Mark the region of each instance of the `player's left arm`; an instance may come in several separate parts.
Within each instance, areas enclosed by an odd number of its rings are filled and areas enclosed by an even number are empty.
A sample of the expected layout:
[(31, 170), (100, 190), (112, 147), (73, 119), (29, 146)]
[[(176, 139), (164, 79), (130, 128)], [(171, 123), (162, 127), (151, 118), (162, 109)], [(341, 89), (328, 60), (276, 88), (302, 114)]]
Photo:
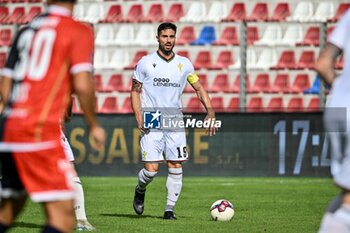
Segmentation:
[(18, 41), (20, 36), (24, 31), (26, 29), (24, 26), (23, 28), (19, 30), (13, 41), (12, 46), (10, 50), (4, 67), (1, 71), (0, 78), (0, 114), (2, 113), (9, 100), (11, 91), (12, 90), (13, 80), (14, 69), (16, 64), (19, 59), (19, 51), (17, 47)]
[(0, 114), (2, 113), (9, 99), (10, 92), (12, 88), (12, 82), (13, 82), (11, 78), (6, 76), (1, 76), (0, 79)]
[[(208, 94), (204, 88), (199, 81), (198, 77), (194, 74), (195, 75), (191, 75), (188, 77), (188, 81), (194, 89), (197, 95), (197, 96), (205, 108), (207, 112), (207, 114), (204, 121), (208, 121), (212, 122), (215, 121), (215, 112), (213, 108), (212, 107), (211, 101)], [(209, 128), (206, 129), (206, 132), (211, 136), (216, 134), (217, 128), (211, 124), (209, 124)]]

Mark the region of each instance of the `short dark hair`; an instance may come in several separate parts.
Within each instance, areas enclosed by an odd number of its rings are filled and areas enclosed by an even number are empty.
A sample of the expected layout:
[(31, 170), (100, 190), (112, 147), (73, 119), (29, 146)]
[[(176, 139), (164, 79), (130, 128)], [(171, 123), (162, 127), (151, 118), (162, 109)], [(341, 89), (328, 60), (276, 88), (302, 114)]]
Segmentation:
[(160, 35), (161, 31), (168, 29), (171, 29), (175, 31), (175, 35), (176, 34), (177, 26), (175, 24), (168, 22), (163, 22), (165, 23), (161, 23), (158, 27), (157, 32), (158, 37)]

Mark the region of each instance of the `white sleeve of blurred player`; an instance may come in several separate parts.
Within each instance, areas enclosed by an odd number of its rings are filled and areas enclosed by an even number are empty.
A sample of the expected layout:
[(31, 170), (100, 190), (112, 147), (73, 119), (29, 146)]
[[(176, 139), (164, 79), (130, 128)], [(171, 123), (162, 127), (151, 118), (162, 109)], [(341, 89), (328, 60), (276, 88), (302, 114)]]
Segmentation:
[(348, 10), (335, 27), (331, 34), (329, 38), (329, 42), (335, 45), (339, 48), (343, 50), (348, 46), (349, 46), (348, 43), (350, 36), (350, 29), (349, 31), (350, 23), (350, 10)]
[(64, 150), (65, 153), (69, 161), (72, 162), (74, 161), (74, 156), (71, 148), (67, 138), (66, 137), (62, 131), (61, 133), (61, 140)]

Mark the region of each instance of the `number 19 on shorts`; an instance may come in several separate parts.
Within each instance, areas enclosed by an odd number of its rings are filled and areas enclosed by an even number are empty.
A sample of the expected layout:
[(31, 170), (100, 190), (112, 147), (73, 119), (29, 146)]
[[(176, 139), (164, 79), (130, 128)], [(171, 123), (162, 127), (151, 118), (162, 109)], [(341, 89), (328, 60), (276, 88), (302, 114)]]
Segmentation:
[(184, 147), (178, 147), (176, 148), (178, 153), (178, 158), (187, 158), (187, 151), (186, 146)]

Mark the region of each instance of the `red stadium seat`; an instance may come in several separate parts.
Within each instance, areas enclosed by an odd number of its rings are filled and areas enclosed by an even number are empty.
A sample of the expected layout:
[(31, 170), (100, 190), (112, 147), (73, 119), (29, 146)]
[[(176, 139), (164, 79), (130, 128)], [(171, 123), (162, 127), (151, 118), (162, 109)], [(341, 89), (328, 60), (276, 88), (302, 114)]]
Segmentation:
[(0, 23), (2, 24), (6, 23), (6, 19), (7, 19), (9, 15), (9, 11), (8, 7), (4, 6), (0, 6)]
[(123, 69), (132, 70), (135, 68), (135, 67), (137, 63), (142, 57), (147, 55), (148, 53), (147, 51), (143, 50), (139, 51), (137, 51), (131, 63), (132, 64), (130, 64)]
[(254, 6), (251, 16), (248, 16), (247, 19), (249, 21), (267, 21), (269, 18), (268, 7), (267, 3), (263, 3), (259, 2)]
[(277, 21), (279, 22), (286, 21), (286, 18), (291, 15), (291, 13), (290, 8), (288, 3), (282, 2), (284, 3), (278, 3), (275, 8), (273, 14), (269, 20), (272, 21)]
[(211, 100), (212, 108), (213, 108), (215, 112), (224, 112), (225, 110), (224, 104), (224, 100), (222, 96), (218, 96), (220, 97), (215, 97), (211, 98)]
[(123, 79), (123, 78), (122, 74), (112, 74), (109, 80), (105, 89), (110, 92), (117, 91), (123, 92), (127, 88), (124, 88)]
[(155, 3), (151, 5), (149, 10), (143, 21), (146, 22), (160, 22), (164, 20), (164, 16), (163, 5), (159, 3)]
[(310, 88), (310, 82), (308, 74), (298, 74), (295, 78), (295, 79), (291, 87), (291, 92), (296, 93), (301, 93), (305, 90)]
[(35, 7), (31, 7), (28, 13), (28, 14), (25, 15), (22, 20), (22, 23), (26, 23), (25, 24), (31, 21), (32, 21), (32, 19), (41, 14), (42, 10), (43, 9), (39, 6), (33, 6)]
[(343, 69), (344, 65), (344, 57), (342, 54), (339, 59), (338, 59), (334, 65), (334, 68), (339, 69)]
[[(239, 73), (236, 77), (236, 78), (233, 85), (232, 89), (230, 89), (230, 92), (237, 93), (241, 92), (240, 91), (240, 76)], [(246, 91), (250, 92), (250, 88), (251, 89), (249, 76), (247, 74), (246, 81)]]
[(176, 44), (181, 45), (189, 44), (194, 41), (196, 40), (196, 36), (194, 27), (192, 26), (184, 26), (186, 27), (182, 28), (181, 32), (180, 32), (178, 40), (177, 39)]
[(0, 29), (0, 46), (10, 46), (12, 42), (12, 36), (13, 38), (12, 32), (13, 34), (12, 29), (8, 28), (3, 28), (5, 29)]
[(133, 112), (131, 104), (131, 100), (130, 96), (127, 96), (124, 100), (121, 108), (119, 112), (121, 113), (128, 114), (126, 113), (131, 113)]
[(118, 104), (117, 97), (111, 96), (107, 97), (106, 97), (103, 103), (101, 109), (100, 107), (99, 113), (103, 113), (107, 114), (118, 113)]
[(184, 8), (182, 3), (173, 3), (170, 7), (168, 14), (165, 18), (165, 21), (170, 22), (178, 22), (180, 18), (184, 16)]
[(118, 4), (114, 4), (113, 6), (112, 4), (108, 10), (106, 17), (99, 22), (106, 23), (111, 23), (122, 22), (123, 20), (123, 10), (122, 6)]
[(23, 3), (27, 1), (23, 0), (10, 0), (10, 2), (15, 3)]
[(288, 112), (300, 112), (304, 111), (304, 101), (302, 97), (293, 97), (289, 100), (286, 110)]
[(315, 55), (314, 51), (303, 51), (297, 64), (296, 69), (314, 69), (315, 61)]
[[(197, 74), (197, 75), (199, 79), (199, 81), (206, 91), (208, 88), (208, 79), (206, 74)], [(189, 83), (187, 83), (184, 90), (185, 93), (194, 93), (195, 91)]]
[(259, 39), (259, 34), (258, 27), (254, 26), (248, 26), (247, 29), (247, 44), (249, 45), (253, 45), (255, 41), (259, 40), (260, 38)]
[(227, 69), (230, 65), (234, 64), (234, 60), (232, 52), (229, 50), (225, 50), (220, 52), (217, 58), (216, 63), (209, 67), (207, 68), (212, 69)]
[(286, 93), (290, 92), (291, 89), (290, 84), (290, 79), (288, 74), (277, 74), (277, 75), (275, 78), (274, 82), (271, 87), (270, 90), (270, 92), (275, 93)]
[(227, 26), (223, 31), (219, 39), (213, 42), (213, 45), (239, 45), (239, 43), (237, 31), (235, 26)]
[(306, 109), (306, 111), (320, 111), (320, 99), (318, 97), (314, 97), (316, 98), (313, 98), (310, 100)]
[(282, 97), (272, 97), (269, 101), (269, 102), (265, 110), (265, 111), (272, 112), (280, 112), (284, 111), (283, 97), (282, 99)]
[(188, 103), (186, 109), (185, 107), (185, 112), (202, 113), (206, 112), (206, 111), (201, 102), (196, 95), (195, 97), (191, 97)]
[(304, 37), (303, 41), (297, 43), (296, 45), (299, 46), (309, 46), (313, 45), (314, 46), (318, 46), (319, 44), (320, 32), (320, 28), (316, 26), (312, 26), (314, 27), (309, 27)]
[(334, 17), (330, 19), (327, 20), (330, 22), (335, 22), (339, 20), (345, 13), (350, 7), (350, 3), (340, 3), (337, 9), (336, 13)]
[(262, 97), (251, 97), (249, 100), (246, 108), (246, 112), (263, 112), (264, 110), (263, 104), (263, 100)]
[(328, 27), (327, 30), (327, 38), (328, 38), (334, 29), (334, 26), (330, 26), (332, 27)]
[(176, 54), (180, 56), (186, 57), (186, 58), (190, 59), (189, 51), (187, 50), (179, 50), (181, 51), (177, 51)]
[(0, 69), (3, 68), (6, 62), (6, 52), (0, 52)]
[(210, 67), (212, 67), (211, 55), (210, 51), (202, 50), (203, 51), (199, 51), (198, 55), (197, 53), (197, 58), (195, 59), (194, 66), (195, 69), (206, 69)]
[(130, 92), (132, 88), (133, 78), (134, 77), (131, 77), (128, 82), (127, 86), (124, 88), (124, 92)]
[(260, 73), (262, 74), (258, 74), (252, 87), (250, 91), (251, 92), (255, 93), (264, 92), (269, 92), (271, 88), (270, 85), (269, 74), (267, 73)]
[(287, 51), (283, 51), (280, 57), (277, 65), (272, 67), (270, 68), (274, 70), (289, 69), (295, 69), (296, 67), (296, 63), (294, 51), (288, 50)]
[(211, 86), (208, 91), (211, 92), (230, 92), (230, 88), (229, 79), (228, 75), (225, 73), (221, 73), (217, 74), (214, 80), (212, 85)]
[(228, 105), (226, 109), (226, 112), (236, 112), (240, 111), (240, 108), (239, 103), (240, 105), (239, 97), (232, 97), (230, 100)]
[(142, 4), (135, 4), (130, 7), (130, 8), (125, 19), (125, 22), (131, 22), (133, 23), (142, 22), (144, 18), (144, 14)]
[(72, 105), (72, 113), (76, 114), (80, 114), (82, 113), (82, 109), (81, 111), (77, 98), (73, 98)]
[(10, 24), (18, 24), (22, 23), (22, 20), (25, 14), (25, 8), (23, 7), (18, 7), (14, 8), (13, 12), (7, 17), (9, 18), (7, 18), (5, 23)]
[(98, 74), (94, 74), (94, 78), (95, 88), (97, 92), (105, 92), (105, 88), (103, 86), (102, 75)]
[(239, 2), (241, 3), (234, 3), (234, 5), (232, 7), (228, 16), (221, 21), (225, 22), (229, 22), (240, 21), (245, 20), (246, 16), (246, 10), (245, 3)]

